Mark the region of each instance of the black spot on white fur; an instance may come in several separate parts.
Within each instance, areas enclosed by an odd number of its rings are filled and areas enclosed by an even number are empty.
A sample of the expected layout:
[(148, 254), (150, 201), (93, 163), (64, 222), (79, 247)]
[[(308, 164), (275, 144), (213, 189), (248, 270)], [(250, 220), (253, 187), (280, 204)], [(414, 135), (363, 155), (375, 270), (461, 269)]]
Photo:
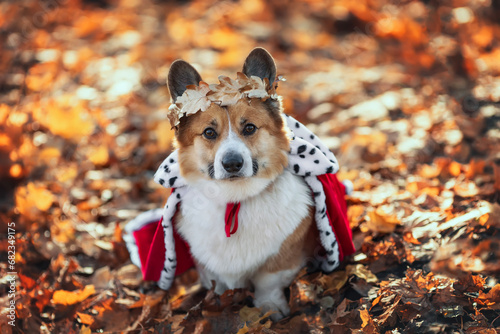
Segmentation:
[(311, 155), (315, 154), (316, 149), (314, 148), (313, 147), (309, 153)]
[(300, 128), (300, 126), (299, 122), (296, 122), (295, 126), (296, 128)]
[(318, 160), (314, 160), (315, 165), (316, 164), (319, 164), (320, 161)]
[(300, 168), (298, 164), (295, 164), (293, 168), (294, 168), (294, 172), (297, 173), (299, 172)]
[(169, 184), (171, 188), (174, 184), (177, 178), (178, 177), (173, 177), (169, 179)]
[(169, 162), (172, 163), (174, 163), (176, 161), (172, 158), (170, 158)]
[(306, 152), (307, 147), (306, 145), (302, 145), (298, 147), (297, 153), (300, 154), (304, 152), (305, 150)]
[(304, 159), (305, 157), (305, 155), (301, 155), (303, 154), (299, 155), (299, 157)]
[(311, 176), (311, 172), (306, 172), (305, 175), (306, 177)]
[(333, 167), (331, 166), (327, 168), (326, 173), (328, 174), (333, 172)]
[(163, 178), (162, 180), (160, 177), (159, 181), (160, 185), (164, 185), (165, 182)]
[(314, 139), (315, 138), (314, 134), (311, 134), (310, 137), (310, 139)]

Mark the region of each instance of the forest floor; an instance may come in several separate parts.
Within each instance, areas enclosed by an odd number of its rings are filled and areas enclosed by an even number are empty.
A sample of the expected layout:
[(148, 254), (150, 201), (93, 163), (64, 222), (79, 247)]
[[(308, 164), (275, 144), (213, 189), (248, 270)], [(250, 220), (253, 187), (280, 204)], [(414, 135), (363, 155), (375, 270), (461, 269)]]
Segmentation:
[[(243, 0), (239, 1), (27, 0), (0, 2), (0, 307), (0, 333), (497, 333), (500, 326), (500, 9), (497, 1), (391, 1), (381, 0), (335, 1)], [(151, 175), (170, 152), (173, 136), (166, 114), (169, 103), (166, 76), (171, 62), (180, 57), (196, 65), (205, 81), (216, 84), (218, 75), (235, 76), (247, 54), (256, 46), (266, 47), (276, 59), (279, 74), (286, 78), (277, 91), (284, 99), (285, 110), (320, 136), (336, 155), (341, 167), (338, 178), (351, 180), (355, 187), (347, 209), (357, 253), (331, 274), (301, 272), (289, 288), (291, 315), (275, 324), (253, 307), (250, 291), (236, 290), (220, 296), (200, 288), (194, 269), (179, 277), (171, 290), (164, 291), (141, 279), (140, 270), (131, 264), (122, 237), (123, 225), (142, 211), (163, 206), (169, 192), (154, 183)], [(15, 326), (9, 325), (9, 304), (15, 300)], [(17, 272), (15, 284), (11, 285), (9, 272)]]

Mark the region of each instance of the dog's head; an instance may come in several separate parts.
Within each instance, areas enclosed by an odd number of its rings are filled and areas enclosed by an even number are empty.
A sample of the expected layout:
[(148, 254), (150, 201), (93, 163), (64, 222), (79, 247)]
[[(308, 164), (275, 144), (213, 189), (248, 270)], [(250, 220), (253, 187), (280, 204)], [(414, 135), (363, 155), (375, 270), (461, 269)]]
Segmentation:
[[(230, 200), (239, 200), (256, 194), (262, 190), (284, 170), (288, 163), (289, 140), (282, 114), (281, 99), (269, 99), (243, 97), (225, 106), (217, 103), (211, 103), (203, 110), (180, 118), (176, 126), (176, 143), (179, 153), (179, 161), (181, 174), (190, 185), (207, 182), (221, 186), (225, 192), (231, 193)], [(242, 72), (249, 78), (255, 76), (261, 79), (267, 84), (273, 85), (276, 77), (276, 67), (273, 59), (267, 51), (258, 47), (250, 53), (244, 63)], [(173, 104), (186, 90), (188, 85), (199, 85), (201, 80), (199, 73), (187, 62), (179, 60), (172, 64), (168, 77), (168, 84)]]

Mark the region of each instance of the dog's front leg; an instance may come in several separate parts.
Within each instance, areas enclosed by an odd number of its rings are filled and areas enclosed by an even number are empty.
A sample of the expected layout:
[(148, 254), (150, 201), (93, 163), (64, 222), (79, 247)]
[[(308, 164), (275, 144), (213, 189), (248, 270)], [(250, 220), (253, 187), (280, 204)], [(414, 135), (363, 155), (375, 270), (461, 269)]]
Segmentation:
[(290, 309), (284, 293), (284, 288), (288, 287), (300, 268), (301, 267), (274, 272), (268, 272), (262, 271), (256, 274), (252, 279), (255, 289), (255, 297), (254, 304), (264, 312), (271, 311), (276, 311), (271, 316), (272, 321), (277, 321), (289, 315)]
[(223, 294), (228, 288), (226, 284), (222, 282), (222, 280), (215, 274), (196, 261), (195, 263), (200, 279), (202, 286), (207, 289), (211, 289), (213, 287), (213, 283), (215, 283), (215, 287), (214, 292), (219, 295)]

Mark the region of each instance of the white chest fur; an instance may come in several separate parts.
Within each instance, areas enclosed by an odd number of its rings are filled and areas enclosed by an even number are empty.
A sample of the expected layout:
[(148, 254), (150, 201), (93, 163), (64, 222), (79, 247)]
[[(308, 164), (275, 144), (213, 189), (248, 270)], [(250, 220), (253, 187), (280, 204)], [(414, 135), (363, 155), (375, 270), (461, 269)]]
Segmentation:
[(192, 186), (184, 196), (181, 205), (182, 216), (177, 226), (179, 232), (189, 243), (193, 256), (210, 271), (219, 276), (230, 276), (234, 279), (248, 277), (263, 264), (270, 257), (278, 253), (282, 244), (286, 239), (309, 213), (308, 206), (312, 204), (310, 191), (302, 178), (285, 171), (282, 175), (277, 178), (274, 185), (257, 195), (242, 201), (239, 213), (239, 226), (237, 232), (228, 238), (225, 233), (224, 222), (226, 203), (208, 196), (206, 191), (202, 191)]

